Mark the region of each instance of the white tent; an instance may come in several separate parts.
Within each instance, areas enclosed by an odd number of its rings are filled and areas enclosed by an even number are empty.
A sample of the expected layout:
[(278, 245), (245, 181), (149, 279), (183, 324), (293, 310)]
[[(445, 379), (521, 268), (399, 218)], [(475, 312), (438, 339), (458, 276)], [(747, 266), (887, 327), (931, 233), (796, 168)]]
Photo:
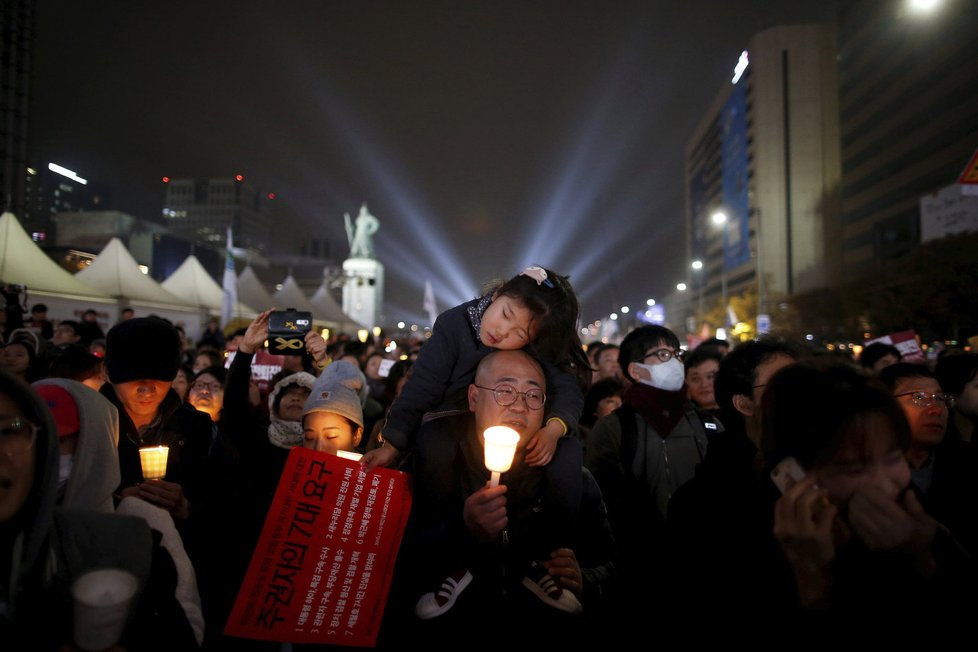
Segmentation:
[(322, 283), (310, 299), (310, 303), (317, 308), (320, 314), (324, 317), (326, 322), (337, 328), (342, 332), (350, 334), (354, 334), (363, 327), (346, 314), (335, 300), (329, 290), (327, 281), (325, 277)]
[(266, 310), (276, 306), (271, 294), (266, 290), (250, 265), (248, 265), (238, 277), (237, 281), (238, 297), (241, 302), (254, 307), (260, 310)]
[(320, 310), (310, 303), (291, 274), (282, 282), (282, 288), (273, 295), (274, 305), (280, 310), (285, 310), (291, 308), (312, 313), (315, 320), (320, 322), (324, 321), (320, 314)]
[(126, 304), (134, 304), (151, 309), (156, 308), (177, 308), (186, 311), (196, 311), (197, 308), (164, 289), (153, 279), (139, 270), (138, 264), (120, 240), (113, 237), (89, 267), (77, 273), (76, 278), (104, 292)]
[[(195, 256), (190, 255), (169, 277), (162, 282), (162, 287), (192, 305), (206, 310), (215, 316), (220, 315), (224, 295), (222, 287), (211, 277)], [(240, 302), (236, 304), (233, 316), (252, 319), (258, 314), (250, 307)]]
[(49, 306), (49, 316), (53, 319), (77, 318), (83, 310), (90, 308), (95, 309), (103, 321), (110, 324), (116, 317), (116, 302), (109, 295), (82, 282), (49, 258), (31, 239), (12, 213), (6, 212), (0, 217), (0, 282), (26, 286), (29, 302), (40, 299)]
[(94, 300), (99, 303), (114, 303), (107, 294), (82, 282), (49, 258), (31, 239), (12, 213), (6, 211), (0, 218), (0, 279), (5, 283), (25, 285), (32, 294), (50, 294), (85, 300)]

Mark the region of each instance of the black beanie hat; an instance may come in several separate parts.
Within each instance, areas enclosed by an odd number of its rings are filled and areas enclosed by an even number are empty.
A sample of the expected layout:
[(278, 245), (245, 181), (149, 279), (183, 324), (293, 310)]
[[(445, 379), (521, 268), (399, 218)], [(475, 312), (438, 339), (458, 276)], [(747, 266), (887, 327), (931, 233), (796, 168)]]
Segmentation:
[(170, 323), (154, 317), (132, 319), (120, 322), (109, 331), (106, 337), (106, 350), (104, 362), (109, 380), (113, 383), (150, 379), (171, 382), (175, 377), (180, 364), (181, 354), (181, 342), (178, 332)]

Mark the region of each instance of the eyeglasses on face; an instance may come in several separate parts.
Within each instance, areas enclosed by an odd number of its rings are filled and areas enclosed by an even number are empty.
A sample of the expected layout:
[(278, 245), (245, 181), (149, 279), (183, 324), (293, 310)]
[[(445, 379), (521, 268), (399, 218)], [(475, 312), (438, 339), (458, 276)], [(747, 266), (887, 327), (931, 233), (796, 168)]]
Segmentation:
[(501, 384), (493, 388), (476, 385), (476, 387), (493, 392), (494, 399), (497, 404), (502, 407), (507, 407), (512, 405), (516, 402), (518, 398), (522, 397), (527, 407), (532, 410), (539, 410), (544, 406), (546, 399), (546, 393), (541, 389), (534, 388), (524, 392), (519, 392), (511, 385), (505, 384)]
[(681, 362), (684, 358), (685, 352), (682, 350), (675, 350), (667, 348), (660, 348), (649, 352), (642, 357), (643, 362), (651, 357), (655, 356), (661, 362), (667, 362), (672, 359), (675, 358)]
[(191, 385), (191, 391), (201, 392), (206, 390), (211, 393), (223, 390), (223, 386), (219, 383), (201, 382), (196, 382)]
[(895, 397), (900, 397), (909, 396), (912, 404), (917, 407), (924, 408), (930, 407), (937, 402), (941, 402), (948, 409), (953, 408), (955, 404), (955, 397), (951, 395), (943, 393), (932, 393), (921, 391), (915, 391), (896, 394)]
[(27, 420), (17, 417), (0, 426), (0, 449), (10, 457), (23, 454), (30, 450), (34, 445), (39, 428)]

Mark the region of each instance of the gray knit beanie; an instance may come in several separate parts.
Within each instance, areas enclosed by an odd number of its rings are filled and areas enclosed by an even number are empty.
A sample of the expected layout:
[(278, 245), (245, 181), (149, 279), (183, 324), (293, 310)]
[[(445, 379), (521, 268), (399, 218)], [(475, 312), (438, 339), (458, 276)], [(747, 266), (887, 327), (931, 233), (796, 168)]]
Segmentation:
[(363, 386), (362, 374), (352, 363), (344, 361), (333, 361), (317, 379), (303, 409), (303, 415), (318, 411), (334, 413), (345, 417), (360, 427), (364, 424), (363, 415), (358, 393)]

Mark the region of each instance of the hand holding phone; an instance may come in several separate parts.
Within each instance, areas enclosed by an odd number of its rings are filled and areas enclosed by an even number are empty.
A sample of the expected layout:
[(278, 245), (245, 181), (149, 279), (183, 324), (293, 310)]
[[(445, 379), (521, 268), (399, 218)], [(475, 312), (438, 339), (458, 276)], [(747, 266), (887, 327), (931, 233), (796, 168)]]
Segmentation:
[(777, 464), (771, 472), (771, 478), (782, 494), (786, 493), (789, 488), (795, 484), (805, 479), (806, 473), (798, 462), (796, 458), (792, 457), (786, 457)]
[(305, 354), (304, 335), (312, 329), (312, 316), (310, 312), (298, 311), (292, 307), (284, 311), (274, 311), (269, 315), (268, 324), (268, 340), (270, 353), (281, 355), (301, 355)]

